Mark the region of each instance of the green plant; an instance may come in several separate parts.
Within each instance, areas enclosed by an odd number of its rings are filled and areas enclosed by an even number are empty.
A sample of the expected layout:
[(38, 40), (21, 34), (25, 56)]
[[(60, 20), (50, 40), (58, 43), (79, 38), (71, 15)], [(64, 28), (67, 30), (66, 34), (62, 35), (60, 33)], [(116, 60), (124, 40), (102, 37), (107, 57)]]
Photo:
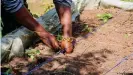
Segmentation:
[(84, 32), (92, 32), (93, 31), (92, 27), (89, 27), (88, 24), (84, 24), (84, 28), (81, 30)]
[(32, 49), (30, 50), (26, 50), (26, 53), (28, 56), (29, 57), (33, 60), (34, 60), (36, 56), (40, 54), (40, 50)]
[(104, 23), (105, 23), (114, 16), (111, 15), (113, 14), (107, 13), (103, 13), (105, 14), (97, 14), (97, 16), (101, 21), (102, 19)]
[(129, 2), (133, 2), (133, 0), (120, 0), (122, 1)]

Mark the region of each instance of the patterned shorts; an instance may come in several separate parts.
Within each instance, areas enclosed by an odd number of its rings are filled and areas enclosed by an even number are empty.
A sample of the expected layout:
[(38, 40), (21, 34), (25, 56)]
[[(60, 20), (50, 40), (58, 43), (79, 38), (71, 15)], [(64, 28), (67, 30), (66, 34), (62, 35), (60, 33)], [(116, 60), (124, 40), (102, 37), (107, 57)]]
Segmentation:
[(72, 1), (73, 0), (53, 0), (54, 4), (58, 4), (66, 6), (71, 7)]

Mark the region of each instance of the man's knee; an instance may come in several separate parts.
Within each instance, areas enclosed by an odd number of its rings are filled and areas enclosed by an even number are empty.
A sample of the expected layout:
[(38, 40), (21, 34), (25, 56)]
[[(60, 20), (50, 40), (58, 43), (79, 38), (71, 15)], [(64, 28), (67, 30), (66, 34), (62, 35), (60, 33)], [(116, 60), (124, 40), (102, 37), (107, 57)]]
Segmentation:
[(73, 0), (53, 0), (54, 4), (56, 5), (57, 4), (69, 7), (71, 7), (72, 1)]

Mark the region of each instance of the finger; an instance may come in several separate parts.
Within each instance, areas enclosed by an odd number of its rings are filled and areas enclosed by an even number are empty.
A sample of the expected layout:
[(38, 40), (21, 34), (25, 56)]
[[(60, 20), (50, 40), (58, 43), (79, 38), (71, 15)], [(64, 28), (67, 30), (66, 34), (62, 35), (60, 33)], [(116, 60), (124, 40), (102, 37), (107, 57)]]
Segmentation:
[(58, 47), (59, 49), (59, 45), (58, 42), (55, 38), (54, 36), (52, 39), (52, 46), (57, 49)]
[(41, 39), (45, 45), (46, 45), (51, 48), (52, 48), (52, 45), (50, 43), (48, 39)]

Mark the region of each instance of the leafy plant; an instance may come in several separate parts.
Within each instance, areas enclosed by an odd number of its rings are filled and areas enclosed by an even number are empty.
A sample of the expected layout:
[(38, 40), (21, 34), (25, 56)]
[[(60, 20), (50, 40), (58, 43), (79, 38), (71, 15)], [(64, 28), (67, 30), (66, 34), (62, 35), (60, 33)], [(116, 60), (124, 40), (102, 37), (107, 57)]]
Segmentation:
[(103, 13), (105, 14), (97, 14), (97, 16), (101, 21), (102, 19), (104, 23), (105, 23), (114, 16), (111, 15), (113, 14), (107, 13)]
[(40, 54), (40, 50), (32, 49), (30, 50), (26, 50), (26, 54), (33, 60), (34, 60), (36, 56)]
[(86, 24), (84, 24), (84, 27), (82, 31), (85, 32), (92, 32), (93, 31), (92, 27), (90, 27)]
[(120, 0), (122, 1), (129, 2), (133, 2), (133, 0)]

